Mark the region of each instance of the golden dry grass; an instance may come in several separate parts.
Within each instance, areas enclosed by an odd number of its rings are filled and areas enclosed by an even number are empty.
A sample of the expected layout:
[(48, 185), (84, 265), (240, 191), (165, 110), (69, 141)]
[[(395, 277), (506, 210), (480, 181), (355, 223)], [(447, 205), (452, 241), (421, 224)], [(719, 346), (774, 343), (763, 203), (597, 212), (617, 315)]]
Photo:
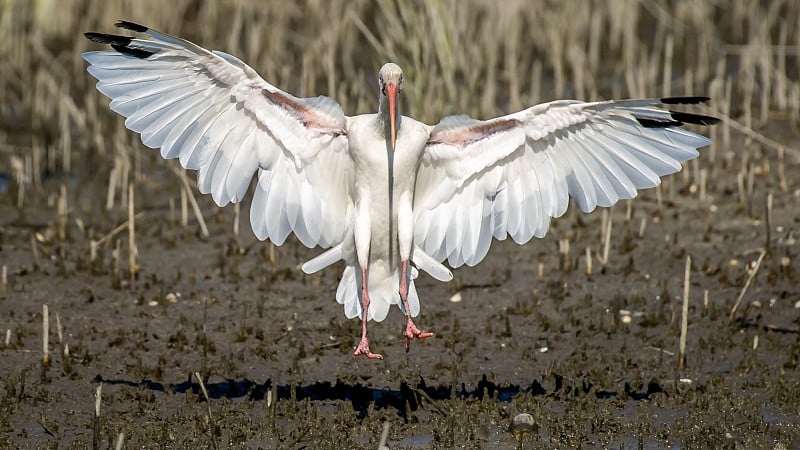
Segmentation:
[[(376, 110), (375, 71), (384, 61), (395, 60), (406, 70), (405, 113), (432, 124), (447, 114), (467, 114), (484, 119), (557, 98), (596, 99), (680, 95), (710, 95), (715, 112), (728, 120), (711, 134), (716, 141), (707, 160), (714, 166), (719, 148), (730, 149), (732, 127), (776, 152), (780, 141), (757, 133), (772, 118), (788, 119), (796, 128), (800, 117), (800, 4), (791, 0), (718, 2), (666, 2), (639, 0), (554, 2), (510, 0), (498, 6), (492, 1), (313, 1), (293, 3), (280, 0), (211, 2), (174, 0), (167, 7), (160, 1), (43, 0), (33, 1), (3, 0), (0, 4), (0, 154), (0, 171), (13, 176), (17, 206), (24, 206), (26, 193), (40, 186), (42, 174), (81, 174), (72, 166), (90, 154), (94, 165), (110, 173), (107, 206), (113, 205), (117, 190), (124, 205), (128, 180), (141, 181), (140, 158), (157, 158), (153, 152), (140, 155), (138, 140), (107, 107), (107, 100), (96, 92), (79, 54), (97, 47), (81, 36), (87, 30), (117, 32), (112, 23), (119, 19), (132, 20), (241, 57), (275, 85), (300, 96), (328, 95), (340, 102), (348, 115)], [(785, 150), (796, 157), (800, 153), (790, 148)]]
[[(18, 183), (37, 183), (42, 163), (52, 172), (70, 172), (82, 149), (90, 146), (113, 161), (115, 149), (137, 141), (106, 108), (106, 99), (95, 92), (79, 53), (96, 47), (80, 35), (87, 30), (114, 32), (113, 21), (123, 19), (135, 21), (241, 57), (275, 85), (300, 96), (329, 95), (338, 100), (349, 115), (375, 110), (375, 71), (386, 60), (398, 61), (407, 73), (405, 113), (432, 124), (445, 114), (466, 113), (482, 119), (514, 111), (539, 102), (563, 97), (585, 99), (704, 94), (712, 96), (721, 114), (739, 117), (744, 127), (757, 130), (774, 114), (790, 117), (796, 125), (800, 113), (800, 4), (794, 1), (666, 2), (643, 0), (549, 2), (510, 0), (497, 7), (494, 1), (308, 1), (295, 4), (280, 0), (208, 2), (177, 0), (166, 6), (161, 1), (0, 1), (0, 74), (2, 171), (13, 172)], [(726, 145), (731, 141), (726, 125), (722, 136)]]
[(114, 20), (129, 19), (241, 57), (273, 83), (300, 96), (329, 95), (341, 102), (347, 113), (361, 113), (375, 109), (374, 74), (381, 63), (393, 59), (407, 70), (408, 113), (432, 123), (445, 113), (466, 113), (485, 118), (545, 100), (566, 97), (589, 99), (707, 93), (730, 105), (732, 112), (743, 115), (756, 105), (760, 120), (771, 110), (797, 114), (800, 60), (800, 4), (790, 0), (767, 2), (662, 2), (643, 0), (546, 2), (510, 0), (499, 7), (489, 0), (413, 2), (309, 1), (292, 4), (281, 0), (208, 2), (177, 0), (166, 6), (161, 1), (4, 1), (0, 5), (0, 56), (4, 61), (0, 86), (4, 108), (4, 123), (20, 120), (38, 127), (79, 128), (108, 120), (103, 101), (90, 88), (94, 80), (85, 75), (80, 53), (95, 46), (80, 36), (86, 30), (114, 31)]

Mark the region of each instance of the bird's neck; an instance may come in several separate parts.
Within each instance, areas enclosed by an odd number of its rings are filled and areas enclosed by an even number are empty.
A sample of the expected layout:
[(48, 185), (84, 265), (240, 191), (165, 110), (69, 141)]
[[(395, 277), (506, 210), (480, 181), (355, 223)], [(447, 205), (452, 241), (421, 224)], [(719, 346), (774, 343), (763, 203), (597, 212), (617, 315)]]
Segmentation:
[[(385, 137), (388, 137), (390, 132), (390, 118), (388, 97), (381, 94), (379, 99), (378, 118), (378, 125)], [(397, 122), (396, 126), (397, 128), (396, 132), (399, 132), (401, 121), (401, 115), (400, 100), (398, 96), (396, 103), (396, 115)]]

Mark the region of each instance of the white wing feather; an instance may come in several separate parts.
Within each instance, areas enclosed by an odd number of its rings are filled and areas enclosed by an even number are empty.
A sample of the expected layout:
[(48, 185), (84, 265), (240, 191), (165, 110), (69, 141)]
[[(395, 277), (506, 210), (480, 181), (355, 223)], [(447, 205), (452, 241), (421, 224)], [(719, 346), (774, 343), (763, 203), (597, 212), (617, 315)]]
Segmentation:
[[(514, 114), (487, 121), (477, 121), (464, 116), (446, 117), (433, 130), (419, 168), (415, 192), (414, 235), (415, 244), (438, 261), (447, 260), (452, 267), (477, 264), (486, 256), (492, 238), (502, 240), (509, 236), (520, 244), (546, 234), (551, 217), (560, 217), (566, 210), (570, 196), (586, 213), (598, 206), (610, 206), (620, 200), (634, 197), (639, 189), (653, 187), (660, 183), (660, 176), (680, 171), (680, 162), (698, 156), (697, 148), (708, 145), (711, 140), (680, 128), (681, 123), (657, 100), (632, 100), (634, 101), (586, 103), (577, 101), (559, 101), (538, 105)], [(683, 117), (713, 120), (704, 116), (684, 115)]]
[[(163, 158), (178, 158), (184, 168), (198, 170), (198, 185), (201, 192), (210, 194), (219, 206), (243, 200), (256, 170), (259, 174), (251, 212), (251, 225), (257, 237), (281, 244), (292, 231), (305, 246), (331, 247), (341, 241), (345, 232), (346, 214), (352, 205), (353, 165), (347, 152), (346, 119), (340, 106), (329, 97), (296, 98), (267, 83), (251, 68), (238, 59), (223, 52), (209, 51), (187, 41), (140, 27), (151, 39), (137, 39), (108, 35), (95, 35), (107, 40), (119, 51), (87, 52), (82, 57), (91, 64), (87, 70), (98, 80), (97, 89), (111, 99), (110, 108), (126, 118), (125, 126), (141, 135), (142, 142), (152, 148), (160, 148)], [(334, 169), (338, 176), (329, 176)]]

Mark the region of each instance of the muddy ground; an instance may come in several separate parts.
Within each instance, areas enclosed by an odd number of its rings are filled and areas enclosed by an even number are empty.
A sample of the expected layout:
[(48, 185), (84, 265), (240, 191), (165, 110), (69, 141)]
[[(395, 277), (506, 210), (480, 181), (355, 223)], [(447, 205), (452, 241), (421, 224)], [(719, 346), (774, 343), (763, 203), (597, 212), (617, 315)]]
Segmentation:
[[(371, 323), (372, 349), (386, 355), (381, 362), (352, 356), (360, 322), (346, 319), (334, 296), (341, 267), (313, 276), (302, 275), (297, 265), (317, 253), (292, 241), (270, 254), (270, 244), (257, 241), (247, 228), (247, 206), (242, 207), (242, 235), (233, 235), (234, 209), (217, 209), (207, 197), (200, 198), (212, 236), (202, 240), (194, 219), (183, 229), (169, 203), (179, 198), (179, 185), (158, 157), (144, 157), (136, 197), (139, 278), (130, 282), (126, 230), (109, 238), (92, 264), (89, 240), (100, 238), (126, 220), (125, 208), (104, 211), (105, 179), (53, 177), (18, 210), (13, 185), (0, 196), (0, 261), (8, 270), (8, 285), (0, 296), (0, 325), (9, 342), (0, 349), (0, 446), (10, 448), (111, 448), (123, 432), (125, 448), (377, 448), (383, 425), (389, 423), (388, 444), (391, 448), (513, 448), (518, 444), (508, 427), (515, 414), (531, 413), (538, 429), (523, 438), (525, 448), (577, 447), (796, 448), (800, 443), (800, 295), (797, 234), (800, 223), (800, 173), (795, 158), (787, 154), (784, 192), (776, 153), (737, 138), (730, 149), (717, 148), (717, 161), (709, 164), (707, 149), (696, 168), (709, 168), (708, 198), (702, 201), (691, 177), (675, 174), (663, 186), (660, 206), (655, 190), (645, 191), (629, 205), (621, 203), (612, 210), (613, 230), (608, 265), (601, 267), (600, 210), (587, 215), (572, 207), (545, 238), (523, 245), (497, 241), (485, 261), (477, 267), (457, 269), (454, 282), (443, 284), (423, 275), (417, 282), (423, 305), (417, 324), (437, 335), (404, 351), (401, 312), (395, 309), (383, 323)], [(678, 348), (686, 256), (692, 256), (686, 366), (678, 369)], [(775, 120), (763, 131), (796, 148), (800, 140), (791, 123)], [(740, 152), (748, 152), (753, 191), (740, 203), (737, 180), (742, 158)], [(42, 366), (42, 304), (49, 305), (50, 365)], [(59, 232), (56, 192), (64, 181), (69, 207), (63, 237)], [(768, 250), (732, 321), (728, 316), (763, 248)], [(94, 419), (97, 386), (103, 386), (99, 422)], [(586, 274), (585, 247), (593, 249), (593, 274)], [(765, 224), (767, 196), (775, 196), (771, 221)], [(113, 250), (117, 239), (121, 242), (120, 262), (115, 272)], [(569, 256), (559, 255), (559, 240), (569, 239)], [(210, 399), (207, 403), (194, 372), (202, 376)]]
[[(385, 354), (382, 362), (353, 356), (361, 323), (346, 319), (334, 296), (342, 266), (308, 277), (297, 266), (317, 254), (291, 239), (280, 249), (256, 240), (249, 229), (248, 201), (242, 206), (240, 234), (234, 234), (234, 207), (216, 208), (209, 197), (198, 197), (211, 236), (205, 239), (191, 213), (187, 227), (180, 224), (180, 183), (166, 162), (121, 130), (123, 120), (107, 111), (77, 55), (88, 48), (79, 35), (86, 30), (113, 32), (113, 19), (147, 19), (204, 45), (248, 56), (225, 44), (235, 23), (228, 8), (259, 25), (241, 36), (265, 33), (258, 59), (244, 58), (287, 90), (311, 78), (299, 66), (329, 67), (315, 62), (314, 55), (344, 55), (335, 76), (348, 81), (334, 97), (350, 101), (349, 113), (361, 104), (354, 93), (373, 73), (347, 64), (347, 55), (377, 55), (358, 33), (341, 33), (356, 43), (348, 53), (327, 49), (329, 29), (341, 11), (320, 7), (279, 25), (287, 1), (274, 8), (238, 2), (211, 2), (194, 24), (186, 1), (167, 11), (159, 2), (136, 15), (137, 1), (113, 11), (114, 2), (86, 2), (81, 8), (46, 9), (48, 2), (7, 2), (20, 17), (0, 21), (0, 31), (19, 28), (18, 39), (0, 54), (19, 59), (13, 71), (0, 64), (0, 163), (0, 264), (8, 276), (0, 291), (0, 448), (114, 448), (121, 436), (124, 448), (199, 448), (376, 449), (387, 424), (389, 448), (518, 448), (510, 423), (518, 413), (531, 414), (536, 426), (520, 441), (525, 448), (800, 448), (800, 131), (790, 112), (769, 112), (764, 126), (744, 98), (758, 104), (764, 82), (753, 69), (760, 59), (732, 57), (751, 39), (740, 16), (773, 21), (771, 48), (757, 38), (753, 55), (786, 47), (786, 81), (797, 83), (795, 7), (771, 8), (779, 2), (715, 2), (717, 13), (698, 2), (634, 2), (644, 19), (590, 20), (612, 35), (600, 48), (614, 79), (600, 73), (583, 98), (607, 98), (630, 91), (622, 74), (639, 73), (639, 65), (621, 67), (619, 42), (635, 43), (628, 58), (660, 73), (661, 46), (647, 44), (654, 18), (695, 11), (703, 20), (680, 22), (675, 41), (675, 96), (686, 79), (698, 85), (696, 95), (727, 91), (729, 114), (769, 139), (750, 141), (734, 130), (727, 144), (718, 125), (715, 145), (660, 187), (611, 209), (612, 229), (607, 265), (602, 265), (601, 210), (585, 215), (572, 206), (545, 237), (522, 246), (498, 241), (479, 267), (455, 269), (452, 283), (439, 283), (423, 274), (416, 282), (423, 309), (416, 323), (436, 336), (404, 349), (404, 316), (395, 308), (383, 323), (371, 323), (371, 350)], [(541, 101), (553, 99), (552, 61), (568, 66), (585, 41), (562, 43), (548, 54), (538, 46), (553, 28), (589, 29), (585, 1), (557, 16), (544, 15), (560, 1), (519, 10), (546, 21), (508, 21), (527, 38), (512, 52), (474, 52), (482, 42), (511, 41), (479, 23), (507, 23), (481, 16), (460, 22), (466, 31), (451, 50), (472, 67), (495, 61), (498, 69), (457, 80), (464, 83), (496, 76), (500, 93), (535, 91), (525, 79), (512, 92), (507, 74), (536, 74), (535, 69), (510, 70), (505, 63), (538, 59), (545, 68)], [(130, 161), (135, 193), (137, 276), (131, 280), (128, 244), (127, 209), (118, 197), (110, 211), (105, 208), (111, 168), (121, 160)], [(725, 47), (731, 76), (711, 82), (712, 69), (695, 66), (693, 43), (711, 36), (715, 53)], [(686, 366), (678, 367), (685, 266), (691, 256)], [(421, 65), (414, 66), (426, 91), (409, 91), (409, 98), (453, 99), (426, 88), (444, 70)], [(412, 53), (422, 33), (413, 28), (392, 46)], [(27, 167), (21, 208), (17, 174), (35, 157), (42, 157), (40, 172)], [(43, 304), (48, 306), (49, 364), (43, 364)], [(61, 36), (45, 18), (75, 16)], [(622, 2), (594, 2), (593, 15), (621, 9)], [(662, 93), (657, 75), (641, 82), (647, 96)], [(614, 34), (613, 24), (634, 23), (640, 35)], [(367, 17), (365, 27), (391, 34), (394, 29)], [(106, 15), (100, 25), (77, 22), (99, 12)], [(41, 17), (25, 13), (26, 5), (44, 5)], [(448, 2), (424, 2), (442, 7), (442, 17), (451, 18)], [(372, 2), (339, 2), (369, 10)], [(95, 416), (97, 388), (101, 388), (100, 417)], [(586, 248), (591, 249), (592, 273), (587, 275)], [(303, 84), (312, 94), (327, 93), (319, 86)], [(102, 240), (93, 261), (89, 243)], [(489, 95), (489, 111), (504, 103)], [(396, 2), (415, 12), (414, 2)], [(36, 16), (49, 26), (31, 26)], [(774, 142), (786, 148), (781, 159)]]

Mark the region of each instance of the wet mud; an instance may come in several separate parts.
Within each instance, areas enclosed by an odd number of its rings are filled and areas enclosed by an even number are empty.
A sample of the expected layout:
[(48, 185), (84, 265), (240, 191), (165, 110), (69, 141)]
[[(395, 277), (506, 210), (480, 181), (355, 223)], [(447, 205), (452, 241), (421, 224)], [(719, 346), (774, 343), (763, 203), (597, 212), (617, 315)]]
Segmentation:
[[(180, 194), (165, 164), (155, 157), (143, 160), (148, 182), (137, 185), (136, 235), (138, 274), (131, 280), (126, 229), (104, 241), (92, 262), (89, 245), (126, 220), (125, 210), (107, 212), (95, 201), (97, 185), (68, 185), (68, 220), (59, 219), (57, 202), (38, 194), (22, 210), (14, 207), (12, 192), (1, 197), (0, 256), (8, 281), (0, 297), (4, 342), (0, 347), (0, 446), (11, 448), (112, 448), (123, 432), (125, 448), (376, 448), (387, 423), (389, 448), (516, 448), (522, 442), (525, 448), (607, 447), (794, 448), (800, 444), (800, 295), (797, 236), (800, 180), (797, 170), (786, 170), (786, 193), (776, 178), (777, 156), (763, 150), (750, 164), (767, 169), (756, 174), (746, 206), (737, 201), (737, 165), (710, 166), (711, 191), (702, 202), (692, 179), (680, 173), (667, 178), (659, 196), (653, 189), (610, 210), (612, 232), (606, 265), (602, 265), (602, 211), (585, 215), (572, 206), (545, 238), (523, 245), (496, 241), (484, 263), (455, 271), (455, 280), (445, 285), (422, 275), (417, 284), (423, 306), (417, 324), (436, 335), (404, 350), (402, 313), (394, 309), (383, 323), (370, 323), (373, 349), (384, 354), (382, 362), (352, 356), (360, 329), (358, 320), (346, 320), (334, 296), (341, 268), (329, 269), (316, 276), (304, 276), (297, 266), (316, 253), (292, 241), (277, 249), (254, 238), (243, 221), (240, 235), (233, 234), (234, 210), (216, 208), (208, 198), (200, 198), (212, 237), (203, 239), (193, 219), (184, 229), (169, 202)], [(686, 258), (691, 255), (686, 361), (683, 369), (677, 364)], [(511, 420), (520, 413), (530, 414), (534, 423), (527, 434), (514, 436)], [(48, 306), (50, 363), (42, 364), (43, 304)], [(772, 215), (767, 222), (767, 193), (773, 193)], [(97, 387), (101, 386), (100, 417), (95, 416)], [(586, 248), (591, 249), (592, 273), (587, 275)], [(729, 313), (751, 278), (733, 318)], [(751, 277), (763, 249), (766, 255)], [(796, 133), (782, 136), (798, 143)]]

